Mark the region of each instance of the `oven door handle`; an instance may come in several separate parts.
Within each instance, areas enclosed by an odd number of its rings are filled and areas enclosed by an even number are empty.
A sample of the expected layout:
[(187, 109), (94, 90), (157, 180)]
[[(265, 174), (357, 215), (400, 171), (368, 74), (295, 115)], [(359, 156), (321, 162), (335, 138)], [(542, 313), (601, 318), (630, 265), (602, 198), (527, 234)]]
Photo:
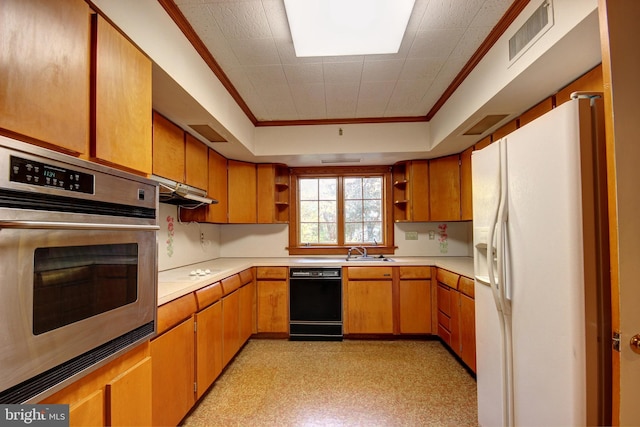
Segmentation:
[(66, 222), (31, 221), (22, 221), (0, 220), (0, 229), (36, 229), (59, 230), (93, 230), (116, 231), (157, 231), (161, 228), (156, 225), (115, 224), (82, 223)]

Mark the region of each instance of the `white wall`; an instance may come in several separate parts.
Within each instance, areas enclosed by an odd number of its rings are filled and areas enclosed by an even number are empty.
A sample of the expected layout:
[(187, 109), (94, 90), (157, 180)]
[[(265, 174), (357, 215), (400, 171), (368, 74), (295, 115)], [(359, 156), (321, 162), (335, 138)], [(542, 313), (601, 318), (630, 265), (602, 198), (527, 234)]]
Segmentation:
[[(220, 257), (220, 226), (215, 224), (183, 223), (179, 222), (176, 206), (160, 203), (159, 220), (160, 230), (158, 234), (158, 259), (159, 271), (175, 268)], [(200, 233), (204, 233), (204, 243), (200, 243)]]
[[(415, 223), (396, 223), (394, 231), (395, 243), (398, 248), (395, 253), (395, 256), (472, 256), (472, 222), (417, 222)], [(407, 240), (407, 233), (418, 233), (418, 240)]]

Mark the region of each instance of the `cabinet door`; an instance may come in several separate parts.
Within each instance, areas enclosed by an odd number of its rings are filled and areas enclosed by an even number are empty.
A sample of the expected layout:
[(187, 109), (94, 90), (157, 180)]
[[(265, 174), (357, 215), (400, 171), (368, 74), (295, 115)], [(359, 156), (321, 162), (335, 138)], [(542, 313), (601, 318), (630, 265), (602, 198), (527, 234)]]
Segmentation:
[(207, 222), (220, 223), (226, 223), (228, 220), (227, 216), (228, 206), (227, 201), (228, 197), (227, 193), (228, 189), (227, 164), (227, 159), (212, 149), (208, 149), (208, 196), (218, 200), (217, 204), (208, 205), (206, 218)]
[(2, 0), (0, 4), (0, 80), (0, 127), (36, 140), (55, 145), (75, 153), (87, 153), (89, 146), (89, 96), (90, 56), (89, 52), (90, 26), (90, 9), (84, 0)]
[(459, 156), (458, 154), (431, 160), (429, 161), (429, 187), (430, 209), (430, 221), (454, 221), (460, 219), (460, 181)]
[(460, 314), (460, 293), (455, 290), (451, 290), (450, 293), (451, 298), (450, 309), (450, 334), (451, 332), (450, 345), (451, 349), (459, 356), (461, 356), (462, 344)]
[(431, 280), (400, 280), (399, 288), (400, 310), (400, 332), (404, 334), (422, 334), (431, 333)]
[(392, 291), (392, 280), (364, 280), (362, 281), (349, 281), (347, 287), (347, 308), (348, 330), (350, 334), (367, 333), (393, 333), (393, 314)]
[(152, 425), (176, 426), (192, 407), (195, 401), (194, 390), (195, 375), (194, 370), (195, 350), (194, 321), (193, 316), (151, 341), (152, 375)]
[(255, 296), (256, 286), (254, 281), (245, 285), (239, 289), (240, 297), (240, 345), (243, 345), (251, 336), (254, 330), (255, 316), (254, 317), (255, 309)]
[(185, 176), (185, 149), (184, 132), (181, 128), (154, 111), (153, 116), (153, 174), (179, 182), (184, 182)]
[(151, 425), (152, 421), (152, 406), (150, 390), (152, 378), (152, 365), (151, 358), (147, 357), (115, 378), (106, 385), (107, 401), (109, 426), (138, 426)]
[[(288, 284), (286, 280), (257, 280), (257, 329), (258, 333), (270, 332), (273, 333), (288, 333), (289, 329), (288, 304)], [(257, 274), (260, 275), (260, 269)]]
[(252, 163), (228, 160), (228, 219), (229, 223), (257, 223), (257, 202), (256, 165)]
[(410, 163), (410, 168), (411, 170), (409, 184), (411, 189), (410, 196), (411, 213), (410, 216), (411, 221), (422, 222), (430, 220), (429, 211), (430, 200), (429, 195), (429, 185), (428, 162), (427, 160), (417, 160)]
[(222, 298), (223, 326), (223, 366), (226, 366), (238, 351), (240, 347), (240, 294), (237, 290)]
[(208, 388), (212, 384), (222, 371), (223, 326), (222, 311), (222, 303), (219, 301), (195, 314), (195, 319), (197, 323), (196, 342), (196, 380), (197, 386), (196, 399), (199, 399)]
[(197, 188), (208, 190), (208, 147), (190, 134), (186, 133), (185, 138), (185, 183)]
[(467, 366), (474, 372), (476, 372), (476, 350), (475, 327), (475, 303), (474, 299), (460, 293), (460, 316), (461, 344), (462, 350), (460, 356)]
[(91, 155), (98, 160), (148, 174), (152, 172), (152, 138), (151, 61), (121, 34), (100, 16), (94, 15), (94, 23), (96, 27), (95, 54), (95, 97), (92, 118), (95, 124), (95, 133), (92, 137), (91, 146)]
[(69, 426), (72, 427), (97, 426), (102, 426), (107, 425), (105, 421), (104, 394), (103, 390), (99, 389), (80, 401), (70, 405), (69, 410)]
[(460, 188), (461, 220), (473, 220), (472, 199), (472, 187), (471, 164), (471, 155), (473, 151), (473, 147), (471, 147), (461, 153), (460, 158)]
[(257, 216), (258, 223), (275, 223), (275, 188), (275, 172), (273, 164), (258, 164), (257, 166)]

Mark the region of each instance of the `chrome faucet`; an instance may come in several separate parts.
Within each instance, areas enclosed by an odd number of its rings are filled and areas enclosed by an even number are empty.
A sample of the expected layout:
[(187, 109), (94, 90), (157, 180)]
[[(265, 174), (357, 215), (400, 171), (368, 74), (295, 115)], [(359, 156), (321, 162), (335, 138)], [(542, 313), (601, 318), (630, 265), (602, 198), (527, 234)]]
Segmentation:
[(360, 256), (367, 258), (367, 251), (365, 247), (352, 247), (348, 249), (347, 258), (347, 260), (351, 258), (351, 255), (353, 251), (355, 251), (360, 254)]

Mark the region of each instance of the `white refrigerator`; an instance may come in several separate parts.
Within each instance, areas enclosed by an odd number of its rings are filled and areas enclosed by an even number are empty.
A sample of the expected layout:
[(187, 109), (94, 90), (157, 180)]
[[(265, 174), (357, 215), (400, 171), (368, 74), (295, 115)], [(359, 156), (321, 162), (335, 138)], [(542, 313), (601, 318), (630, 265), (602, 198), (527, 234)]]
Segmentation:
[(602, 136), (601, 101), (578, 99), (566, 103), (472, 155), (473, 205), (473, 231), (475, 283), (478, 417), (480, 426), (579, 426), (601, 422), (606, 381), (602, 379), (607, 350), (597, 335), (603, 335), (607, 316), (601, 281), (606, 277), (607, 240), (606, 235), (606, 205), (600, 198), (603, 181), (602, 145), (596, 136)]

